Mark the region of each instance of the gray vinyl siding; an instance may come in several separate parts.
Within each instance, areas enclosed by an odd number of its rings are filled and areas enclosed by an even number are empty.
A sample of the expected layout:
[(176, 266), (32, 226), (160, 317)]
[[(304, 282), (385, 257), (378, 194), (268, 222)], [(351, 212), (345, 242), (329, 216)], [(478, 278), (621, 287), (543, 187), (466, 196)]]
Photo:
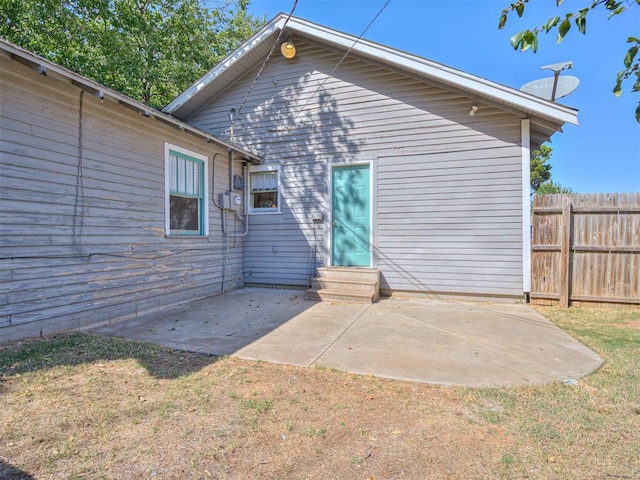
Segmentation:
[[(294, 37), (298, 53), (292, 62), (276, 53), (252, 89), (235, 127), (235, 140), (263, 155), (266, 164), (282, 164), (283, 190), (283, 215), (253, 215), (245, 252), (245, 281), (255, 283), (306, 285), (315, 265), (329, 265), (330, 166), (346, 162), (372, 161), (374, 184), (374, 249), (384, 289), (509, 296), (522, 295), (522, 199), (520, 118), (511, 113), (376, 64), (350, 55), (325, 82), (343, 55)], [(256, 74), (257, 67), (185, 120), (220, 137), (229, 134), (229, 110), (240, 107)], [(314, 230), (308, 215), (313, 211), (325, 213), (325, 224)], [(475, 116), (468, 116), (472, 104), (479, 107)]]
[[(211, 195), (213, 157), (216, 153), (216, 193), (228, 190), (228, 163), (226, 150), (108, 100), (102, 101), (88, 93), (84, 92), (82, 120), (82, 166), (79, 184), (79, 113), (80, 89), (52, 75), (45, 77), (5, 57), (0, 57), (0, 126), (0, 312), (0, 343), (31, 336), (47, 335), (58, 331), (127, 318), (221, 292), (224, 266), (227, 290), (242, 285), (242, 238), (227, 246), (222, 234), (220, 211), (211, 203), (209, 207), (209, 236), (193, 238), (166, 237), (165, 232), (165, 196), (164, 141), (207, 156), (209, 165), (209, 178), (205, 181)], [(243, 172), (238, 163), (236, 173)]]
[[(503, 295), (522, 295), (522, 267), (521, 176), (519, 163), (508, 164), (504, 158), (487, 158), (488, 151), (468, 152), (464, 161), (451, 159), (451, 154), (434, 154), (379, 158), (377, 183), (378, 215), (377, 243), (380, 253), (377, 266), (385, 272), (381, 288), (397, 290), (415, 290), (482, 295), (491, 295), (498, 291)], [(509, 160), (510, 149), (515, 157), (520, 151), (515, 147), (502, 152)]]
[(323, 213), (326, 219), (329, 217), (323, 206), (326, 177), (326, 168), (322, 163), (315, 162), (304, 165), (283, 163), (280, 174), (282, 198), (282, 214), (251, 215), (249, 234), (246, 238), (244, 256), (245, 282), (250, 283), (306, 286), (318, 266), (322, 266), (325, 257), (323, 225), (314, 225), (310, 220), (311, 213)]

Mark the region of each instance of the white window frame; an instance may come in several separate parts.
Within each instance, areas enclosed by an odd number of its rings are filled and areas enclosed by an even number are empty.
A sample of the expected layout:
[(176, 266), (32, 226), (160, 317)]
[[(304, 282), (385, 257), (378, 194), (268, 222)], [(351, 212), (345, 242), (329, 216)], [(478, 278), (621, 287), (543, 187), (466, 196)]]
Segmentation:
[[(248, 178), (248, 187), (246, 190), (247, 199), (246, 197), (245, 202), (248, 207), (248, 213), (253, 214), (280, 214), (281, 212), (282, 198), (281, 169), (280, 165), (259, 165), (249, 167)], [(253, 207), (253, 174), (258, 173), (263, 173), (266, 172), (274, 172), (277, 177), (277, 208), (263, 208)]]
[[(182, 147), (165, 142), (164, 147), (165, 171), (165, 231), (167, 236), (194, 237), (201, 237), (209, 235), (209, 205), (208, 182), (209, 177), (208, 172), (208, 157)], [(194, 159), (202, 162), (202, 183), (202, 193), (200, 202), (201, 216), (201, 227), (199, 233), (185, 232), (172, 232), (170, 226), (170, 197), (171, 193), (170, 180), (170, 157), (172, 151), (176, 154)]]

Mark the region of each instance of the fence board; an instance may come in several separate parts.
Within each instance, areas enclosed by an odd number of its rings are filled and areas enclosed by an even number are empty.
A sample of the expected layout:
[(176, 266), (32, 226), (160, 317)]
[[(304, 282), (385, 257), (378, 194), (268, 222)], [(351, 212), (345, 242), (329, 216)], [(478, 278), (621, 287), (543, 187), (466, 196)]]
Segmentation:
[(610, 306), (617, 305), (640, 307), (640, 193), (626, 194), (598, 194), (544, 195), (534, 197), (532, 225), (532, 291), (530, 296), (532, 304), (565, 306), (574, 305)]

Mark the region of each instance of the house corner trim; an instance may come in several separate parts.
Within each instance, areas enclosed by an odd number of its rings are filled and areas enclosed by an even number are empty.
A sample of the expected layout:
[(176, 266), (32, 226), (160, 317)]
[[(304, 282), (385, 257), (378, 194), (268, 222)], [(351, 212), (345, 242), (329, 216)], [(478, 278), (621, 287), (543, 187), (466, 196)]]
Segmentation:
[(522, 247), (523, 263), (523, 293), (531, 293), (531, 223), (530, 200), (530, 119), (521, 119), (521, 139), (522, 161), (522, 228), (523, 242)]

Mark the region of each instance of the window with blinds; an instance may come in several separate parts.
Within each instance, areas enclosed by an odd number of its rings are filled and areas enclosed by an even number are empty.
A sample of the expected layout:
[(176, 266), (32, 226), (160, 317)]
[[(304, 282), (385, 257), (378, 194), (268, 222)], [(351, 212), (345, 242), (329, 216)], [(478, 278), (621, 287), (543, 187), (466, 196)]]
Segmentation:
[(279, 169), (272, 167), (253, 167), (257, 170), (250, 171), (249, 178), (250, 181), (249, 194), (250, 213), (276, 213), (280, 212), (279, 201)]
[(204, 218), (206, 202), (205, 201), (205, 162), (180, 150), (169, 149), (166, 163), (168, 186), (168, 234), (173, 235), (206, 235)]

